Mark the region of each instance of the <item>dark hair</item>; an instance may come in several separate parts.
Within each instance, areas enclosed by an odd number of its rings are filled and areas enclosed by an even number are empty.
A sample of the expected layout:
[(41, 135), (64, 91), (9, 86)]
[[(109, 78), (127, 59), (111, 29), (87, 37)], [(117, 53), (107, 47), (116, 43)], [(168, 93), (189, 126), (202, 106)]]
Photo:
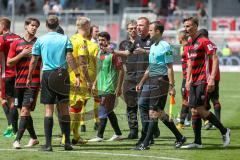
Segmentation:
[(106, 38), (107, 41), (110, 41), (111, 38), (108, 32), (100, 32), (98, 35), (98, 37), (102, 37)]
[(150, 22), (148, 18), (146, 17), (139, 17), (138, 20), (145, 20), (147, 24), (148, 26)]
[(4, 27), (8, 29), (10, 29), (11, 25), (11, 23), (10, 19), (6, 17), (3, 17), (0, 19), (0, 23), (3, 24)]
[(46, 21), (46, 24), (49, 29), (56, 29), (58, 27), (59, 23), (58, 17), (54, 15), (50, 15), (50, 17), (49, 15)]
[(93, 28), (98, 28), (98, 26), (96, 25), (92, 25), (90, 28), (90, 34), (92, 34), (93, 30)]
[(184, 18), (183, 21), (183, 23), (187, 21), (190, 21), (194, 24), (198, 26), (199, 25), (199, 21), (197, 17), (187, 17), (189, 18)]
[(208, 30), (206, 29), (200, 29), (198, 32), (205, 37), (208, 38), (209, 34), (208, 35)]
[(38, 26), (40, 26), (40, 21), (36, 18), (30, 17), (26, 19), (25, 22), (25, 26), (30, 24), (30, 23), (34, 21), (38, 23)]
[(151, 22), (150, 24), (154, 24), (154, 28), (155, 30), (159, 30), (161, 34), (164, 32), (164, 25), (157, 21), (153, 21), (155, 22)]
[(62, 34), (64, 34), (64, 31), (62, 27), (60, 26), (58, 26), (56, 32)]

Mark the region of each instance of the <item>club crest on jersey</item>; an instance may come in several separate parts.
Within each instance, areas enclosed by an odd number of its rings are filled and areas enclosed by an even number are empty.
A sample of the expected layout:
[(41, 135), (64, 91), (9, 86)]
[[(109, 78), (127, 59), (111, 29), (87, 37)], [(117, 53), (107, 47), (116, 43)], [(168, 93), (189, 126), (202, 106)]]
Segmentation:
[(212, 44), (208, 44), (208, 46), (207, 44), (208, 50), (213, 50), (213, 48), (214, 48)]
[(194, 49), (197, 50), (199, 46), (198, 44), (194, 44)]
[(147, 47), (148, 46), (152, 43), (151, 42), (149, 39), (146, 43)]

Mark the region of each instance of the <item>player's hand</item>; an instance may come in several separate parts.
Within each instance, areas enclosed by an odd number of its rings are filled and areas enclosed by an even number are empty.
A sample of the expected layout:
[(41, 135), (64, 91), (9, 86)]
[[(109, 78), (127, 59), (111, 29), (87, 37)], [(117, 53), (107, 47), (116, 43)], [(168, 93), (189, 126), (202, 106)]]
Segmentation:
[(78, 75), (75, 80), (75, 87), (79, 87), (80, 85), (80, 77)]
[(140, 83), (136, 86), (136, 91), (139, 92), (141, 91), (143, 85), (144, 84)]
[(190, 84), (187, 80), (185, 86), (185, 87), (187, 91), (190, 91)]
[(133, 54), (145, 54), (146, 52), (146, 50), (142, 48), (136, 48), (133, 52)]
[(215, 88), (215, 82), (214, 78), (209, 78), (208, 80), (207, 91), (209, 92), (213, 92)]
[(26, 46), (22, 51), (21, 53), (24, 57), (29, 56), (32, 51), (32, 47), (28, 46)]
[(174, 96), (176, 95), (176, 91), (174, 87), (170, 87), (169, 90), (169, 95)]
[(27, 79), (26, 86), (29, 88), (31, 84), (32, 80), (32, 76), (28, 76)]
[(117, 86), (115, 93), (115, 94), (118, 98), (122, 93), (122, 89), (118, 87)]

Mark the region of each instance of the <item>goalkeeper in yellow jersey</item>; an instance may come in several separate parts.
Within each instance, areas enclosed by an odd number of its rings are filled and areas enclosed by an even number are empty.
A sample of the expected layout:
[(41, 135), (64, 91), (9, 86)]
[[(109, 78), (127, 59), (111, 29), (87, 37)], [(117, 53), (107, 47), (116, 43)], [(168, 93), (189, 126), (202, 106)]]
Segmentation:
[[(81, 143), (86, 143), (81, 138), (78, 131), (80, 125), (81, 113), (82, 110), (86, 104), (88, 99), (90, 99), (91, 95), (90, 96), (92, 84), (95, 79), (96, 75), (96, 56), (98, 52), (98, 45), (88, 40), (88, 37), (90, 33), (90, 20), (86, 17), (78, 17), (76, 21), (77, 31), (77, 33), (73, 35), (70, 39), (71, 42), (73, 46), (73, 55), (77, 63), (79, 69), (80, 77), (81, 84), (79, 90), (74, 87), (73, 88), (75, 80), (74, 73), (69, 70), (70, 78), (70, 105), (71, 127), (71, 131), (73, 131), (73, 135), (72, 144)], [(97, 104), (95, 104), (95, 108), (97, 108)], [(97, 114), (96, 117), (98, 116)], [(64, 135), (63, 138), (64, 140)]]

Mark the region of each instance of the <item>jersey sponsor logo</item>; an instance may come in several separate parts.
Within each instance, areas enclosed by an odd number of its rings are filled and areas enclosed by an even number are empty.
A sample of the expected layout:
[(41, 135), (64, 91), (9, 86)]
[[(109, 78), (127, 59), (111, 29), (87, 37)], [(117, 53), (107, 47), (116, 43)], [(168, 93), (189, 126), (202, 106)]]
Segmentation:
[(208, 44), (208, 46), (207, 44), (208, 50), (213, 50), (213, 48), (214, 48), (212, 44)]

